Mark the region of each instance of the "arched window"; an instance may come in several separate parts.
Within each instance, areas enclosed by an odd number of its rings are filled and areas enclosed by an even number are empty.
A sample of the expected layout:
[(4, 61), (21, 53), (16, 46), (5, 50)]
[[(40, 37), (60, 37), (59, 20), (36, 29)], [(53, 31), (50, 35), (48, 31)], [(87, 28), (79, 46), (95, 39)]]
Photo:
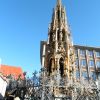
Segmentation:
[(52, 73), (52, 65), (53, 59), (51, 58), (49, 62), (49, 66), (48, 71), (50, 76), (50, 73)]
[(65, 41), (66, 36), (65, 35), (65, 30), (63, 28), (62, 32), (63, 38), (62, 36), (62, 41)]
[(49, 64), (48, 68), (49, 76), (52, 72), (53, 71), (54, 71), (55, 62), (54, 58), (52, 58), (49, 60)]
[(60, 10), (58, 10), (58, 21), (60, 21)]
[(59, 42), (60, 38), (60, 33), (59, 35), (60, 31), (58, 29), (57, 34), (57, 39)]
[(63, 76), (64, 74), (64, 61), (62, 57), (61, 57), (59, 61), (60, 69), (59, 68), (60, 72), (60, 75)]
[(53, 33), (50, 33), (50, 42), (54, 41), (53, 40)]

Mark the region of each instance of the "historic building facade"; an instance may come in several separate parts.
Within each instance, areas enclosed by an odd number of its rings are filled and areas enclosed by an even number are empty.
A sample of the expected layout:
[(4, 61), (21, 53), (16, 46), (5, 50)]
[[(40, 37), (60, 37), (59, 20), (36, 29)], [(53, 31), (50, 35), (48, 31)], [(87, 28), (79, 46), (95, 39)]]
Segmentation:
[(41, 51), (40, 49), (41, 57), (41, 63), (43, 68), (44, 66), (47, 70), (47, 72), (48, 76), (53, 75), (56, 73), (59, 73), (62, 78), (66, 77), (69, 79), (71, 79), (73, 75), (74, 76), (73, 79), (80, 80), (82, 76), (83, 77), (88, 80), (91, 79), (95, 80), (100, 77), (100, 48), (84, 46), (77, 45), (73, 45), (72, 39), (71, 38), (71, 34), (67, 20), (66, 11), (65, 12), (65, 7), (62, 5), (61, 0), (57, 0), (57, 2), (56, 6), (53, 11), (52, 20), (49, 27), (48, 34), (48, 40), (46, 41), (41, 41)]
[[(53, 11), (52, 20), (49, 26), (48, 33), (48, 37), (47, 41), (41, 41), (41, 50), (40, 48), (41, 64), (44, 72), (40, 75), (43, 76), (43, 80), (42, 81), (44, 89), (42, 90), (45, 90), (49, 88), (50, 93), (55, 97), (55, 100), (63, 100), (59, 98), (63, 98), (70, 97), (75, 99), (72, 100), (78, 100), (76, 98), (80, 98), (79, 93), (77, 89), (79, 88), (81, 90), (80, 95), (82, 95), (87, 92), (87, 93), (91, 93), (88, 91), (88, 87), (91, 87), (91, 89), (93, 88), (91, 84), (95, 83), (94, 80), (96, 81), (97, 78), (100, 78), (100, 48), (84, 46), (77, 45), (73, 45), (71, 34), (67, 20), (66, 11), (65, 12), (65, 7), (62, 5), (61, 0), (57, 0), (57, 2), (56, 6)], [(95, 93), (91, 90), (93, 93), (93, 94)], [(86, 94), (85, 97), (83, 98), (86, 98)], [(83, 90), (87, 89), (86, 90), (86, 91)], [(44, 97), (44, 95), (41, 96)]]
[(90, 79), (97, 80), (95, 79), (100, 78), (100, 48), (94, 47), (82, 46), (78, 45), (74, 45), (75, 53), (76, 63), (75, 64), (76, 78), (79, 79), (82, 77), (84, 77), (84, 78), (89, 80)]

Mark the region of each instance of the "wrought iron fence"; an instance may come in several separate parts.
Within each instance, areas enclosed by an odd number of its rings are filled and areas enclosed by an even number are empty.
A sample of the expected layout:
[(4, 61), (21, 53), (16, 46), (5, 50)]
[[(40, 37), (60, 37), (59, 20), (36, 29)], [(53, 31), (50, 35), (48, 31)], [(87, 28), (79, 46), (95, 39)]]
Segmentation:
[[(58, 76), (58, 74), (50, 76), (49, 78), (46, 74), (46, 72), (44, 75), (45, 69), (42, 69), (40, 75), (36, 75), (38, 74), (35, 72), (33, 73), (33, 77), (31, 78), (26, 78), (26, 76), (25, 75), (25, 79), (21, 79), (19, 76), (18, 80), (15, 80), (11, 78), (9, 82), (9, 84), (7, 88), (6, 93), (4, 100), (14, 100), (14, 98), (19, 97), (20, 99), (21, 100), (100, 100), (100, 89), (99, 91), (94, 81), (92, 79), (90, 82), (84, 81), (84, 79), (81, 80), (81, 82), (74, 82), (70, 80), (66, 79), (63, 79)], [(56, 88), (61, 90), (59, 91), (60, 95), (56, 95), (55, 92)]]

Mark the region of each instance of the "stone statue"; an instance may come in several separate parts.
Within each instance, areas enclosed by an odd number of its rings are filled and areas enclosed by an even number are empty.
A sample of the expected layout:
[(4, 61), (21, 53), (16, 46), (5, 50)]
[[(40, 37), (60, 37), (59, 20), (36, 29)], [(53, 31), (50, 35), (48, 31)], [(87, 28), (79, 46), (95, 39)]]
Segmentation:
[(55, 34), (53, 32), (52, 39), (53, 37), (53, 41), (55, 41)]
[(60, 41), (62, 41), (63, 35), (61, 31), (60, 34)]

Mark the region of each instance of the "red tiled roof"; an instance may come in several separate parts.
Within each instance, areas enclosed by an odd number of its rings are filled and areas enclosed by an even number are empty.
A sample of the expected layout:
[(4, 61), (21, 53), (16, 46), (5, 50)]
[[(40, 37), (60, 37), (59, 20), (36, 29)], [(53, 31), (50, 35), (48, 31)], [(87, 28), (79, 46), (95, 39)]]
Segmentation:
[(22, 68), (20, 67), (11, 66), (5, 65), (1, 65), (0, 70), (0, 71), (4, 76), (13, 75), (16, 80), (20, 74), (22, 79), (23, 77), (24, 79)]

